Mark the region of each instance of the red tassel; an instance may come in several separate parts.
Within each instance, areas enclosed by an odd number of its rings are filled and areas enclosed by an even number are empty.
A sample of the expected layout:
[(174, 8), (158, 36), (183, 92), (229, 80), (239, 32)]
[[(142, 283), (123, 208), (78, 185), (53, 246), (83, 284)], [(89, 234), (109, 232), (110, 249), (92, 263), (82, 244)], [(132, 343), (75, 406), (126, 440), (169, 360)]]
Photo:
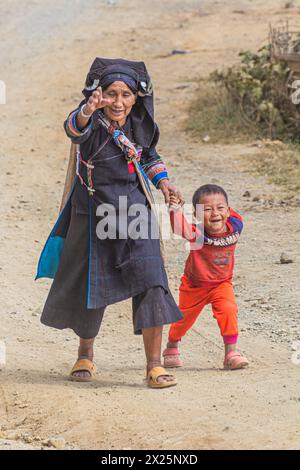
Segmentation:
[(130, 174), (135, 172), (135, 168), (133, 163), (132, 162), (128, 162), (128, 171)]

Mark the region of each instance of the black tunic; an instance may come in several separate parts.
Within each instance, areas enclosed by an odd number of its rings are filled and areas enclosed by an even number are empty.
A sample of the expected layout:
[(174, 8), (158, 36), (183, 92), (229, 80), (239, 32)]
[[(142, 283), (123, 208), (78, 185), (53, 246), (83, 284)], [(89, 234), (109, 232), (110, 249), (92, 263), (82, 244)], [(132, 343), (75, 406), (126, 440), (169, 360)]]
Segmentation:
[[(92, 181), (95, 191), (92, 197), (88, 194), (86, 187), (77, 179), (71, 201), (72, 205), (71, 219), (59, 267), (44, 307), (41, 320), (44, 324), (57, 328), (72, 328), (81, 338), (90, 338), (97, 335), (105, 307), (118, 301), (133, 297), (133, 308), (134, 330), (137, 335), (144, 328), (168, 324), (180, 320), (182, 316), (169, 290), (167, 278), (160, 251), (160, 243), (155, 218), (151, 217), (151, 211), (136, 173), (129, 171), (127, 162), (121, 150), (108, 135), (106, 129), (98, 128), (80, 145), (82, 157), (85, 161), (102, 146), (101, 150), (93, 159)], [(153, 233), (157, 236), (137, 239), (124, 238), (124, 225), (127, 229), (136, 217), (127, 214), (119, 203), (119, 196), (125, 197), (129, 208), (133, 204), (141, 204), (146, 211), (148, 235)], [(109, 204), (116, 210), (116, 239), (99, 239), (96, 235), (96, 224), (104, 218), (96, 215), (97, 207), (101, 204)], [(134, 142), (130, 116), (123, 129), (128, 138)], [(143, 158), (151, 157), (155, 151), (155, 146), (143, 152)], [(86, 167), (81, 163), (80, 174), (87, 183)], [(123, 230), (118, 225), (121, 217), (123, 221)]]
[[(88, 306), (92, 308), (102, 307), (136, 295), (153, 286), (160, 286), (168, 290), (167, 279), (161, 256), (158, 229), (155, 218), (151, 217), (151, 210), (147, 201), (136, 173), (129, 173), (128, 164), (121, 150), (109, 136), (104, 128), (98, 128), (81, 147), (82, 157), (85, 161), (101, 147), (100, 151), (93, 159), (92, 181), (95, 191), (92, 197), (88, 195), (86, 187), (78, 180), (72, 198), (72, 202), (78, 214), (89, 214), (91, 225), (91, 234), (90, 285), (88, 299)], [(116, 239), (100, 240), (96, 235), (96, 225), (104, 218), (96, 215), (97, 207), (102, 204), (109, 204), (115, 209), (116, 217)], [(129, 207), (133, 204), (139, 204), (148, 210), (146, 220), (148, 234), (147, 238), (139, 239), (126, 238), (125, 232), (136, 217), (127, 215), (126, 205)], [(129, 117), (123, 129), (129, 140), (134, 141), (134, 137), (130, 125)], [(85, 165), (81, 164), (81, 175), (87, 183), (86, 169)], [(120, 206), (120, 197), (124, 198)], [(155, 238), (151, 237), (151, 233), (157, 236)], [(121, 230), (119, 226), (122, 217)], [(104, 141), (108, 142), (103, 147)]]

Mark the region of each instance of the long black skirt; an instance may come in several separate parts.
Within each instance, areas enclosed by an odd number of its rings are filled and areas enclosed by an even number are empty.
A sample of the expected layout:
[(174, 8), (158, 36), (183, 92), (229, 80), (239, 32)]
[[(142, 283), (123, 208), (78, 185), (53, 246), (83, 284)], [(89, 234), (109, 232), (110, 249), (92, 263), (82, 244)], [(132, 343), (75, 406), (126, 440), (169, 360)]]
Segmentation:
[[(105, 310), (105, 306), (95, 309), (87, 308), (89, 249), (89, 217), (85, 214), (76, 213), (76, 208), (72, 206), (71, 218), (59, 266), (51, 287), (42, 312), (41, 321), (45, 325), (59, 329), (71, 328), (80, 338), (88, 339), (96, 337), (99, 331)], [(133, 328), (135, 334), (142, 334), (142, 329), (170, 324), (183, 318), (170, 291), (159, 285), (155, 285), (132, 297)]]

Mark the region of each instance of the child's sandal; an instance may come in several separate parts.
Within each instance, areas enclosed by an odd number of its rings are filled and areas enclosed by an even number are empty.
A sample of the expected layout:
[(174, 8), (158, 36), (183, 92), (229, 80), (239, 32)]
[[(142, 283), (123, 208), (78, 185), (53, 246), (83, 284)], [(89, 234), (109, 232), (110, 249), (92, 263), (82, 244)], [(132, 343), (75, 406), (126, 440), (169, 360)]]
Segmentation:
[(167, 368), (173, 368), (182, 367), (182, 362), (180, 359), (180, 353), (178, 348), (167, 348), (163, 351), (164, 363), (164, 367)]
[(235, 370), (243, 368), (249, 365), (249, 363), (246, 357), (242, 356), (240, 352), (236, 351), (231, 351), (225, 356), (224, 363), (224, 369)]

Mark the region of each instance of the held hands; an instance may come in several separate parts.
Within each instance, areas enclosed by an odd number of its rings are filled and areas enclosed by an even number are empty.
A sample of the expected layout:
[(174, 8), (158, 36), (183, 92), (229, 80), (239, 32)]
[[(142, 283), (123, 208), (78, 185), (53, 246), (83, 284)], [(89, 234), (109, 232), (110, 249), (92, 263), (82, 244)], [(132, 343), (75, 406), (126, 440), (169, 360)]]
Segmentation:
[(168, 181), (170, 180), (164, 179), (159, 183), (158, 187), (162, 192), (164, 196), (165, 199), (165, 203), (169, 205), (169, 207), (173, 209), (173, 205), (177, 207), (177, 209), (184, 204), (184, 200), (179, 190)]
[(112, 100), (104, 98), (103, 97), (102, 92), (102, 88), (99, 86), (92, 94), (89, 98), (83, 109), (84, 113), (88, 115), (92, 115), (95, 110), (100, 109), (106, 106), (108, 106), (112, 104)]
[(182, 204), (180, 203), (180, 199), (176, 196), (175, 195), (171, 195), (170, 197), (169, 204), (169, 211), (173, 211), (176, 212), (181, 208)]

